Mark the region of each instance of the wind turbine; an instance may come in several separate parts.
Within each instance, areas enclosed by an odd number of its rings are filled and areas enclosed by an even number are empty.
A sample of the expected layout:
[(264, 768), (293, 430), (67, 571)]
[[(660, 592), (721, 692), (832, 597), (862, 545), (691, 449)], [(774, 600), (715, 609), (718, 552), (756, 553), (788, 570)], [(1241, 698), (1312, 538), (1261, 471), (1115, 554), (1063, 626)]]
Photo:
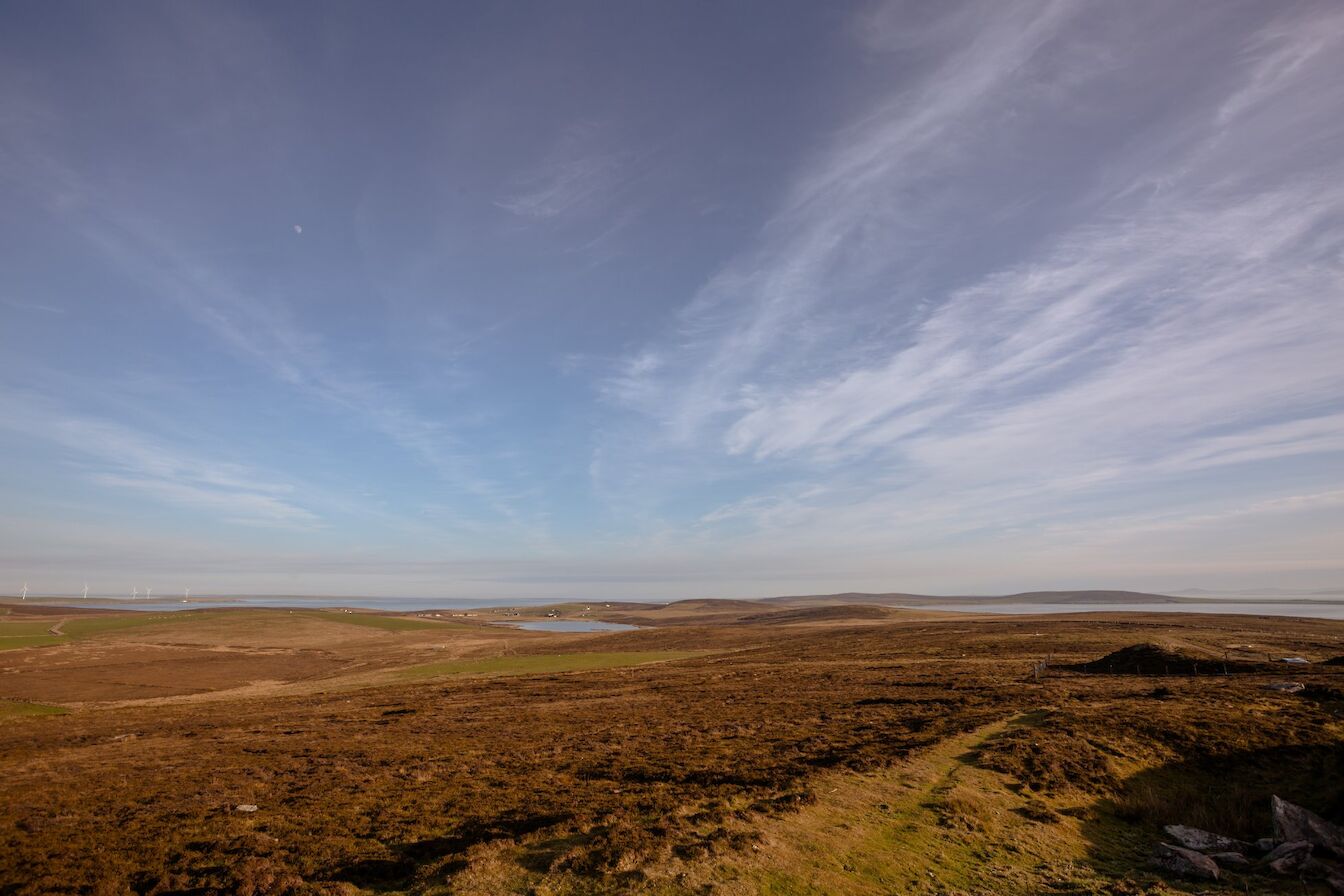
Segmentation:
[(138, 589), (134, 585), (133, 588), (131, 598), (133, 600), (137, 599), (138, 595)]
[(190, 594), (190, 588), (186, 587), (184, 590), (184, 595), (183, 602), (189, 602)]
[(22, 587), (21, 596), (21, 600), (26, 600), (26, 596), (29, 590), (27, 581), (25, 581)]
[(152, 591), (152, 587), (147, 587), (145, 594), (145, 599), (150, 599)]
[(87, 584), (88, 583), (84, 583), (83, 590), (83, 599), (87, 600), (89, 588)]

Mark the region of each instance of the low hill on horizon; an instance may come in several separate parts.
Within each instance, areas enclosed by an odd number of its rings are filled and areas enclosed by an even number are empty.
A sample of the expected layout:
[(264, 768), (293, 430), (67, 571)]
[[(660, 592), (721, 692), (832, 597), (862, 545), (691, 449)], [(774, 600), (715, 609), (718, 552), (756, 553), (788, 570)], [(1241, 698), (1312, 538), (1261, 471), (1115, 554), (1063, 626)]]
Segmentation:
[(762, 602), (792, 606), (818, 606), (838, 604), (872, 604), (884, 606), (931, 606), (955, 604), (1014, 603), (1050, 604), (1074, 603), (1085, 604), (1170, 603), (1199, 603), (1198, 599), (1161, 594), (1119, 590), (1076, 590), (1072, 591), (1037, 591), (998, 595), (931, 595), (907, 593), (868, 593), (854, 592), (818, 595), (784, 596), (762, 598)]

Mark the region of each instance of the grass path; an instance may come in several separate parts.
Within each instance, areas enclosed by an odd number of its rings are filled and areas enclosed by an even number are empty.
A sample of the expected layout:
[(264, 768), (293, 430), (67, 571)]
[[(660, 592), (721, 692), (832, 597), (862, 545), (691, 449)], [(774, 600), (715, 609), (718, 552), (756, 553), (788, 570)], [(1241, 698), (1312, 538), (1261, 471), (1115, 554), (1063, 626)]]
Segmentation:
[(1086, 856), (1087, 844), (1073, 818), (1062, 818), (1044, 825), (1021, 811), (1031, 798), (1017, 794), (1002, 775), (977, 766), (978, 749), (1013, 726), (1036, 724), (1037, 716), (1028, 713), (996, 722), (947, 740), (900, 765), (878, 773), (835, 772), (815, 782), (816, 802), (797, 813), (768, 820), (761, 826), (762, 840), (747, 861), (718, 867), (712, 878), (720, 893), (786, 896), (881, 896), (894, 893), (1038, 893), (1067, 881), (1083, 893), (1096, 875), (1076, 862)]

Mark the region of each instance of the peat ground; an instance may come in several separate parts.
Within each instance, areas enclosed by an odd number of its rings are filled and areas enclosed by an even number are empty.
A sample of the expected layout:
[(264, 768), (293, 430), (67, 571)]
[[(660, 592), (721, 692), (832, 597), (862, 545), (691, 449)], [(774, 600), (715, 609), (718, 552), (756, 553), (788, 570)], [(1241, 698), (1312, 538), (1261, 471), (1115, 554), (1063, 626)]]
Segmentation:
[[(976, 617), (866, 609), (813, 614), (704, 602), (668, 613), (619, 607), (609, 613), (652, 625), (640, 631), (581, 635), (521, 632), (462, 617), (449, 620), (318, 611), (248, 610), (69, 619), (53, 642), (25, 643), (54, 624), (53, 616), (0, 615), (0, 646), (13, 625), (13, 648), (0, 652), (0, 758), (0, 893), (951, 893), (1158, 893), (1197, 889), (1150, 873), (1144, 862), (1165, 823), (1205, 825), (1240, 836), (1260, 836), (1270, 792), (1328, 814), (1340, 812), (1343, 668), (1320, 662), (1344, 654), (1344, 623), (1251, 617), (1108, 614), (1049, 617)], [(1267, 661), (1227, 675), (1089, 671), (1085, 664), (1127, 647), (1152, 644), (1173, 655), (1221, 660), (1246, 644)], [(1323, 892), (1318, 885), (1247, 874), (1197, 888), (1202, 892)], [(1296, 695), (1264, 687), (1290, 678), (1310, 686)], [(1309, 666), (1275, 664), (1288, 656), (1308, 658)]]

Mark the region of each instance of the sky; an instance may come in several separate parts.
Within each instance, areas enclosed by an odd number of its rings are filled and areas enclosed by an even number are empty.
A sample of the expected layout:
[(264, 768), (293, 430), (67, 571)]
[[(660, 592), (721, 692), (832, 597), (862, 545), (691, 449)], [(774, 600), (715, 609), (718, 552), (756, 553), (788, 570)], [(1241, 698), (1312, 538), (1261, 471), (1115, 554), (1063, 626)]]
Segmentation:
[(850, 591), (1001, 593), (1041, 588), (1344, 587), (1344, 12), (1337, 2), (870, 2), (112, 3), (0, 3), (0, 593), (179, 592), (483, 597), (734, 597)]

